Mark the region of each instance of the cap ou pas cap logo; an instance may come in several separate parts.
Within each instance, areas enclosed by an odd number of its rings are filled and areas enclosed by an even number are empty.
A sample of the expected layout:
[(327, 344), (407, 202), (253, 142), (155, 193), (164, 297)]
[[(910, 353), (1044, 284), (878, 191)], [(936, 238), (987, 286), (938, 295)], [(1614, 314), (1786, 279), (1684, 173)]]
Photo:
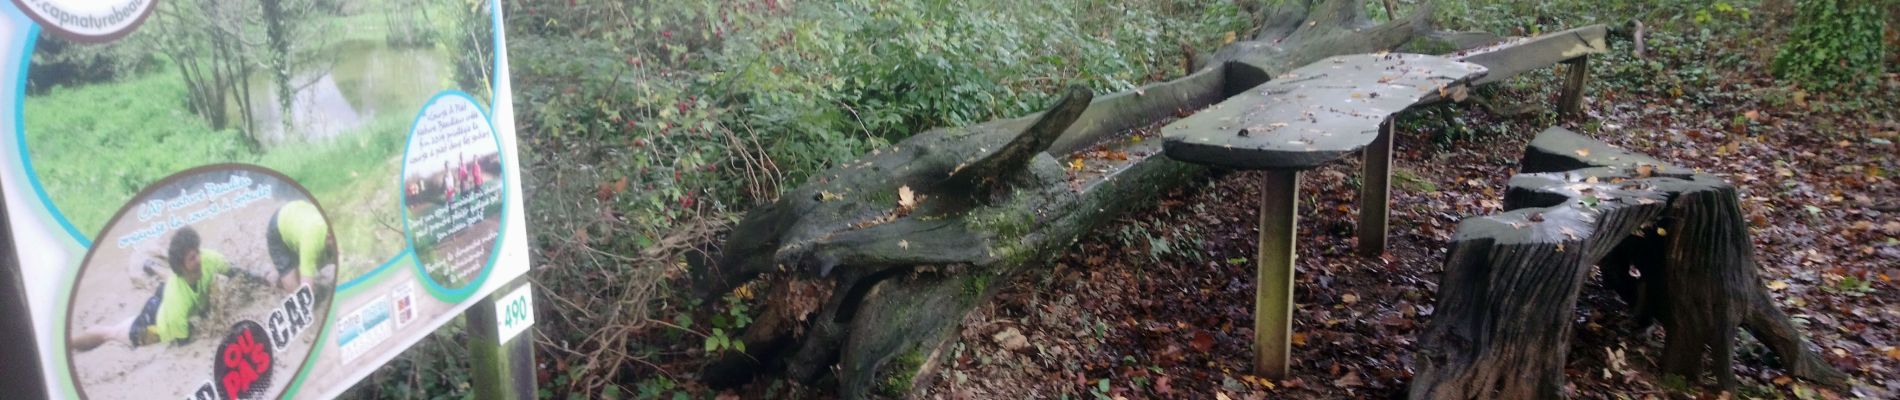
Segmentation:
[(26, 14), (59, 37), (73, 41), (95, 43), (112, 41), (129, 34), (151, 14), (158, 0), (12, 0), (14, 4)]

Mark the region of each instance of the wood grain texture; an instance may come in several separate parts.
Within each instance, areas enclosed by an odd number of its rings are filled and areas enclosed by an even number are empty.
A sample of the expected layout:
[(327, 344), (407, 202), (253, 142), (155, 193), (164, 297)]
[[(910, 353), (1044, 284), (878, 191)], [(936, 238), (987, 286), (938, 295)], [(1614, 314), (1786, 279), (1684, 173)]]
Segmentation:
[(1668, 334), (1660, 365), (1663, 371), (1695, 382), (1710, 374), (1723, 389), (1737, 385), (1731, 368), (1737, 333), (1746, 328), (1775, 352), (1791, 375), (1838, 388), (1847, 378), (1816, 355), (1762, 286), (1735, 188), (1717, 177), (1694, 173), (1554, 127), (1534, 139), (1507, 191), (1502, 214), (1466, 219), (1453, 241), (1439, 295), (1438, 314), (1421, 337), (1420, 371), (1410, 386), (1411, 399), (1546, 398), (1559, 397), (1573, 306), (1592, 266), (1600, 266), (1605, 283), (1631, 303), (1640, 320), (1659, 322)]

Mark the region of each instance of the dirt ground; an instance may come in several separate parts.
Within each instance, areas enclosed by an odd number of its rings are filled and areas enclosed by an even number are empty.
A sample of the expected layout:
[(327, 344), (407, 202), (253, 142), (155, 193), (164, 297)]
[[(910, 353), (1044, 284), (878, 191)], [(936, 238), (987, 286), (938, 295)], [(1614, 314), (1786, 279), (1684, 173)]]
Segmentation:
[[(1373, 260), (1353, 255), (1358, 161), (1344, 160), (1304, 174), (1300, 212), (1292, 377), (1277, 381), (1250, 376), (1257, 217), (1262, 177), (1255, 173), (1226, 173), (1168, 194), (1155, 206), (1129, 214), (1087, 236), (1047, 270), (1019, 277), (995, 300), (968, 318), (959, 343), (922, 397), (937, 399), (1053, 398), (1401, 398), (1415, 368), (1416, 339), (1430, 320), (1447, 244), (1461, 218), (1500, 212), (1502, 191), (1529, 139), (1544, 128), (1534, 121), (1499, 118), (1474, 110), (1480, 124), (1503, 124), (1503, 133), (1443, 144), (1424, 132), (1403, 132), (1397, 142), (1390, 248), (1386, 256)], [(1892, 280), (1900, 275), (1900, 189), (1889, 172), (1900, 170), (1900, 122), (1862, 119), (1858, 113), (1824, 113), (1745, 102), (1700, 108), (1666, 100), (1609, 95), (1592, 100), (1590, 118), (1560, 124), (1613, 144), (1724, 177), (1740, 188), (1764, 282), (1831, 363), (1856, 379), (1848, 391), (1832, 391), (1785, 377), (1759, 344), (1745, 338), (1734, 367), (1743, 381), (1737, 397), (1892, 398), (1900, 395), (1900, 285)], [(1581, 398), (1713, 397), (1712, 391), (1685, 392), (1657, 376), (1662, 332), (1636, 326), (1614, 294), (1594, 282), (1584, 290), (1569, 353), (1566, 393)], [(1745, 133), (1707, 122), (1747, 118)]]

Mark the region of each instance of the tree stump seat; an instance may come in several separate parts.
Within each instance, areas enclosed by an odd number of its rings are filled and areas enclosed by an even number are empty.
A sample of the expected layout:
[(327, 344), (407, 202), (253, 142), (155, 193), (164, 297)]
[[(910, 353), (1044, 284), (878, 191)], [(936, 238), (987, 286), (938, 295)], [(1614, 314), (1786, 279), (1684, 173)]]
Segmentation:
[(1697, 380), (1707, 369), (1725, 389), (1736, 386), (1731, 366), (1738, 331), (1745, 328), (1777, 355), (1791, 375), (1838, 387), (1846, 378), (1813, 352), (1761, 284), (1735, 188), (1719, 178), (1664, 163), (1647, 156), (1618, 149), (1560, 128), (1553, 128), (1538, 135), (1530, 145), (1504, 196), (1504, 213), (1465, 219), (1451, 243), (1437, 297), (1436, 313), (1420, 338), (1419, 370), (1409, 388), (1412, 399), (1560, 398), (1573, 309), (1592, 268), (1597, 265), (1605, 282), (1628, 300), (1640, 317), (1660, 323), (1667, 334), (1661, 365), (1663, 372)]

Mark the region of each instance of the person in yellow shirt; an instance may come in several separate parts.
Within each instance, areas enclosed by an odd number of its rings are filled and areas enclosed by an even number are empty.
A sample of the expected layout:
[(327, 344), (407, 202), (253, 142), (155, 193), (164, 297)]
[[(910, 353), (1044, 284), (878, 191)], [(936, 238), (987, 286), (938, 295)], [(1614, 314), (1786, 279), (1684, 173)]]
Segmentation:
[(121, 323), (83, 330), (69, 342), (73, 349), (80, 351), (89, 351), (107, 342), (122, 338), (135, 347), (151, 344), (189, 342), (192, 337), (191, 317), (205, 314), (215, 296), (216, 276), (229, 274), (235, 271), (221, 253), (202, 247), (199, 234), (188, 225), (174, 234), (165, 255), (171, 274), (144, 304), (139, 314)]
[(269, 222), (266, 235), (270, 255), (279, 275), (275, 282), (283, 289), (293, 291), (304, 285), (312, 285), (312, 289), (320, 293), (324, 291), (317, 287), (316, 279), (320, 270), (324, 265), (336, 262), (335, 240), (331, 235), (325, 218), (317, 207), (306, 201), (299, 200), (286, 203), (275, 212)]

